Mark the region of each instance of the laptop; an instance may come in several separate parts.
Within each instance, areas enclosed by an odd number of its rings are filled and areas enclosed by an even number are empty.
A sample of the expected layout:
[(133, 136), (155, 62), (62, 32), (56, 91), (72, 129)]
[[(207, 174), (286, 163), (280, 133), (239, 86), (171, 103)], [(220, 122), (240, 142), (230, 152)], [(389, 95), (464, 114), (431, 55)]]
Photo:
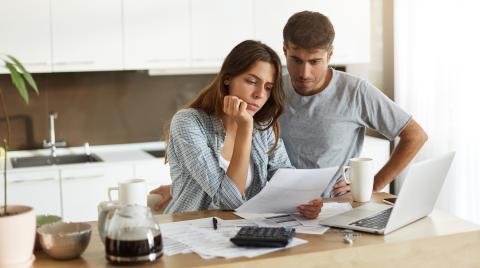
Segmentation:
[(456, 153), (452, 152), (443, 156), (414, 164), (410, 168), (405, 178), (401, 189), (394, 206), (390, 205), (371, 202), (353, 209), (349, 211), (320, 221), (319, 223), (327, 226), (343, 228), (384, 235), (389, 233), (424, 217), (431, 213), (435, 204), (455, 154)]

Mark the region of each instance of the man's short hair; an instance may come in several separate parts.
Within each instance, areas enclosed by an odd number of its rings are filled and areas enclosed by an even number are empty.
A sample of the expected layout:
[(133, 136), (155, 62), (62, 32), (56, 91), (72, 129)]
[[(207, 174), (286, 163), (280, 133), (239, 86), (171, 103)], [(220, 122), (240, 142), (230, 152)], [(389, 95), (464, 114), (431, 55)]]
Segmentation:
[(284, 45), (287, 46), (291, 43), (304, 49), (310, 49), (321, 48), (327, 50), (331, 50), (335, 35), (334, 28), (328, 17), (318, 12), (308, 11), (302, 11), (291, 16), (287, 22), (283, 30)]

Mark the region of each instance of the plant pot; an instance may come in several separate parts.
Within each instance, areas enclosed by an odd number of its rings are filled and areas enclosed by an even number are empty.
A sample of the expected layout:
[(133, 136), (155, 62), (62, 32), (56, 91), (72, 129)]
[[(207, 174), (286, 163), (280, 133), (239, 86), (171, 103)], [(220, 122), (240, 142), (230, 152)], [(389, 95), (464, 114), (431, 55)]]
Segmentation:
[[(13, 213), (13, 215), (5, 216), (0, 216), (0, 267), (30, 267), (34, 259), (33, 250), (35, 238), (36, 220), (33, 208), (27, 206), (15, 205), (9, 205), (7, 208), (8, 213)], [(3, 213), (3, 205), (0, 209)]]

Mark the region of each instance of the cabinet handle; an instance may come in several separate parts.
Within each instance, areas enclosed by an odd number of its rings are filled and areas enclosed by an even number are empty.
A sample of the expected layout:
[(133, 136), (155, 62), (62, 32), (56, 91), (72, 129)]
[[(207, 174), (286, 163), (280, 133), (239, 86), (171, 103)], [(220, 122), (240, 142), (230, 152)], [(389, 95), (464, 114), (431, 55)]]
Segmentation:
[(146, 62), (149, 63), (156, 63), (173, 62), (184, 62), (188, 61), (185, 59), (147, 59)]
[(25, 61), (24, 66), (45, 66), (49, 64), (46, 62), (26, 62)]
[(55, 65), (65, 66), (66, 65), (91, 65), (95, 63), (95, 61), (70, 61), (66, 62), (56, 62)]
[(56, 179), (53, 177), (47, 177), (45, 178), (29, 180), (17, 180), (11, 181), (12, 184), (29, 183), (43, 182), (48, 181), (52, 181)]
[(62, 177), (62, 180), (72, 181), (73, 180), (90, 179), (92, 179), (104, 177), (104, 174), (94, 174), (96, 175), (79, 176)]

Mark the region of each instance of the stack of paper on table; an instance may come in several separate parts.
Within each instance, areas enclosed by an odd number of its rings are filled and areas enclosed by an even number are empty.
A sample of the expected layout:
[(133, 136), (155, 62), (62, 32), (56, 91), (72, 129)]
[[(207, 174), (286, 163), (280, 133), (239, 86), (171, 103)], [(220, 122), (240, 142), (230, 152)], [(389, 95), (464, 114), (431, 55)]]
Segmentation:
[[(238, 257), (254, 257), (283, 249), (285, 248), (268, 248), (238, 247), (229, 240), (237, 233), (241, 226), (252, 226), (253, 224), (245, 220), (240, 220), (228, 221), (219, 219), (218, 227), (215, 231), (212, 226), (212, 217), (196, 220), (168, 223), (160, 225), (164, 244), (164, 254), (169, 256), (181, 253), (187, 253), (194, 252), (200, 255), (203, 259), (208, 259), (216, 257), (233, 258)], [(289, 248), (309, 242), (298, 238), (293, 238), (286, 248)]]
[[(212, 226), (212, 218), (207, 218), (180, 222), (168, 223), (160, 225), (164, 242), (164, 252), (166, 256), (182, 253), (194, 252), (206, 259), (217, 257), (231, 258), (240, 257), (253, 257), (279, 250), (284, 248), (248, 248), (235, 246), (230, 240), (238, 231), (241, 226), (252, 225), (279, 227), (294, 227), (298, 233), (321, 234), (327, 231), (328, 227), (319, 225), (318, 220), (350, 210), (352, 206), (348, 203), (325, 203), (319, 218), (312, 220), (307, 220), (296, 214), (296, 207), (319, 197), (338, 169), (337, 167), (323, 169), (279, 169), (262, 191), (238, 208), (236, 214), (248, 220), (236, 220), (228, 221), (219, 219), (218, 229), (214, 230)], [(308, 241), (293, 237), (287, 248), (307, 243)]]
[(235, 214), (259, 226), (266, 227), (294, 227), (297, 233), (314, 234), (323, 234), (330, 229), (329, 227), (320, 225), (319, 221), (353, 209), (350, 203), (324, 203), (324, 204), (319, 215), (316, 219), (307, 219), (298, 213), (290, 214), (268, 213), (253, 213), (235, 212)]

